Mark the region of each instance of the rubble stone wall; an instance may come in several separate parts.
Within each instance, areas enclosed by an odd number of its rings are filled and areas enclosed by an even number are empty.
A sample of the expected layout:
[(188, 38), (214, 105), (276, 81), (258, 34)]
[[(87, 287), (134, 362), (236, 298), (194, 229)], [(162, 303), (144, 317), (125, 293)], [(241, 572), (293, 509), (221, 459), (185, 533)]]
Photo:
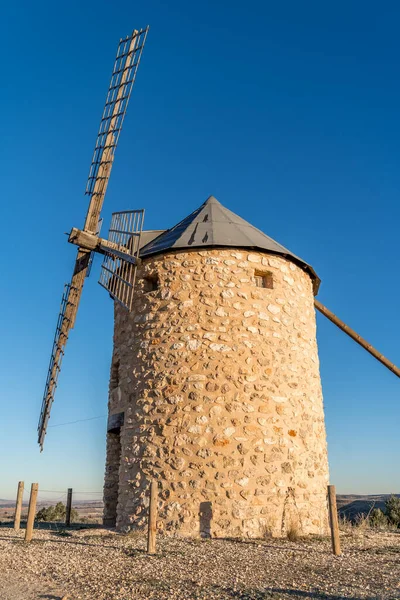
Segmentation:
[[(143, 527), (146, 523), (149, 479), (159, 480), (159, 524), (165, 531), (195, 536), (242, 536), (285, 535), (291, 527), (302, 533), (326, 534), (328, 526), (326, 488), (328, 481), (327, 452), (311, 278), (303, 269), (282, 257), (264, 253), (230, 249), (211, 249), (203, 251), (172, 252), (146, 259), (138, 270), (134, 308), (131, 314), (116, 303), (113, 363), (109, 407), (110, 415), (124, 411), (124, 424), (121, 428), (121, 463), (119, 471), (117, 526), (120, 530)], [(257, 287), (255, 276), (272, 273), (273, 289)]]

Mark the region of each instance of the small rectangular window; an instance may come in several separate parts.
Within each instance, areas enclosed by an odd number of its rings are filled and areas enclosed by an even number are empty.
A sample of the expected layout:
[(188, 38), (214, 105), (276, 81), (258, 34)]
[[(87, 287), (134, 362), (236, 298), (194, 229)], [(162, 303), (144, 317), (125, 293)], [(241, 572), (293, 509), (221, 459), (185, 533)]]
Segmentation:
[(119, 386), (119, 359), (115, 358), (114, 358), (112, 362), (111, 368), (110, 381), (110, 390), (113, 390)]
[(154, 276), (149, 276), (144, 278), (144, 285), (143, 289), (145, 293), (151, 292), (157, 290), (159, 286), (159, 282), (158, 278), (155, 274)]
[(255, 271), (254, 278), (256, 287), (262, 288), (273, 289), (273, 276), (271, 272), (265, 272)]

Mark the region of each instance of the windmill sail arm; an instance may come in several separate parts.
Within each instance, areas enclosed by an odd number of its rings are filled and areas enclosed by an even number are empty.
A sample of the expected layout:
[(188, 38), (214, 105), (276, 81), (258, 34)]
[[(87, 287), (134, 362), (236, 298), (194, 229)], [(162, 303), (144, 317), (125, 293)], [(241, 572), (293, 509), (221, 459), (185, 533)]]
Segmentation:
[[(126, 282), (123, 278), (123, 285), (128, 288), (128, 292), (124, 291), (124, 298), (132, 294), (135, 271), (139, 258), (138, 254), (141, 226), (139, 233), (131, 232), (129, 239), (137, 240), (134, 251), (126, 244), (123, 236), (122, 241), (104, 240), (98, 236), (100, 215), (105, 196), (116, 149), (147, 34), (148, 27), (140, 31), (135, 30), (128, 36), (120, 41), (97, 138), (85, 193), (89, 196), (89, 205), (83, 231), (76, 230), (71, 233), (69, 241), (79, 246), (71, 281), (65, 288), (59, 313), (42, 404), (38, 427), (38, 441), (42, 450), (55, 393), (62, 360), (70, 331), (74, 326), (85, 278), (89, 273), (93, 251), (105, 254), (110, 262), (123, 263), (124, 271), (129, 276)], [(119, 291), (122, 285), (117, 285)]]
[(390, 361), (363, 338), (341, 320), (331, 311), (316, 299), (315, 298), (314, 303), (317, 310), (348, 335), (374, 357), (396, 375), (400, 378), (400, 369)]

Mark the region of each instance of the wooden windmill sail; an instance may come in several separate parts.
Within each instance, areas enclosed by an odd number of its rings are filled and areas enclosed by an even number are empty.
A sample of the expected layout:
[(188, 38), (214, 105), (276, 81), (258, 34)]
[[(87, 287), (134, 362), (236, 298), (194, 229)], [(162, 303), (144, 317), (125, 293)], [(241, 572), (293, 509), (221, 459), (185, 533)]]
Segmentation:
[(52, 350), (38, 427), (38, 443), (42, 449), (62, 361), (70, 330), (73, 328), (85, 279), (89, 272), (93, 251), (106, 255), (102, 270), (101, 282), (113, 297), (129, 308), (131, 303), (141, 234), (143, 226), (144, 210), (113, 214), (109, 240), (98, 237), (100, 215), (109, 180), (115, 153), (135, 78), (148, 32), (147, 28), (140, 30), (134, 30), (132, 34), (120, 40), (91, 164), (85, 193), (89, 196), (89, 204), (83, 230), (72, 229), (68, 240), (78, 246), (71, 282), (65, 285)]

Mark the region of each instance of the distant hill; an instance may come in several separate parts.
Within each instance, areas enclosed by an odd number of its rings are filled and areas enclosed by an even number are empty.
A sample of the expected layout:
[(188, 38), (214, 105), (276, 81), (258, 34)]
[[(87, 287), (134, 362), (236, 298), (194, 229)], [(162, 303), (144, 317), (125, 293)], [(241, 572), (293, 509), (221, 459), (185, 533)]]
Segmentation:
[[(337, 504), (339, 515), (344, 516), (350, 520), (354, 520), (360, 514), (367, 514), (371, 509), (376, 508), (384, 509), (385, 501), (391, 494), (358, 495), (354, 494), (344, 495), (337, 494)], [(95, 501), (91, 500), (74, 500), (74, 506), (101, 507), (103, 502), (100, 500)], [(0, 499), (0, 507), (4, 509), (15, 508), (15, 500), (5, 499)], [(58, 502), (52, 499), (47, 501), (39, 501), (37, 505), (38, 507), (54, 505)], [(27, 500), (22, 503), (25, 508), (28, 504)], [(399, 497), (400, 494), (394, 494)]]
[(15, 499), (14, 501), (5, 499), (0, 499), (0, 506), (2, 507), (6, 507), (15, 506)]
[[(77, 500), (73, 499), (73, 505), (83, 505), (85, 506), (102, 505), (102, 500)], [(15, 507), (15, 500), (5, 499), (0, 499), (0, 508), (6, 508)], [(51, 506), (57, 504), (58, 500), (54, 500), (48, 499), (50, 500), (38, 500), (37, 505), (38, 507), (45, 506)], [(24, 506), (28, 506), (29, 500), (24, 500), (22, 504)]]
[[(359, 514), (367, 514), (370, 510), (375, 508), (384, 509), (386, 499), (392, 495), (390, 494), (360, 495), (341, 495), (337, 494), (337, 503), (339, 515), (344, 516), (350, 520), (354, 520)], [(400, 494), (394, 494), (399, 498)]]

